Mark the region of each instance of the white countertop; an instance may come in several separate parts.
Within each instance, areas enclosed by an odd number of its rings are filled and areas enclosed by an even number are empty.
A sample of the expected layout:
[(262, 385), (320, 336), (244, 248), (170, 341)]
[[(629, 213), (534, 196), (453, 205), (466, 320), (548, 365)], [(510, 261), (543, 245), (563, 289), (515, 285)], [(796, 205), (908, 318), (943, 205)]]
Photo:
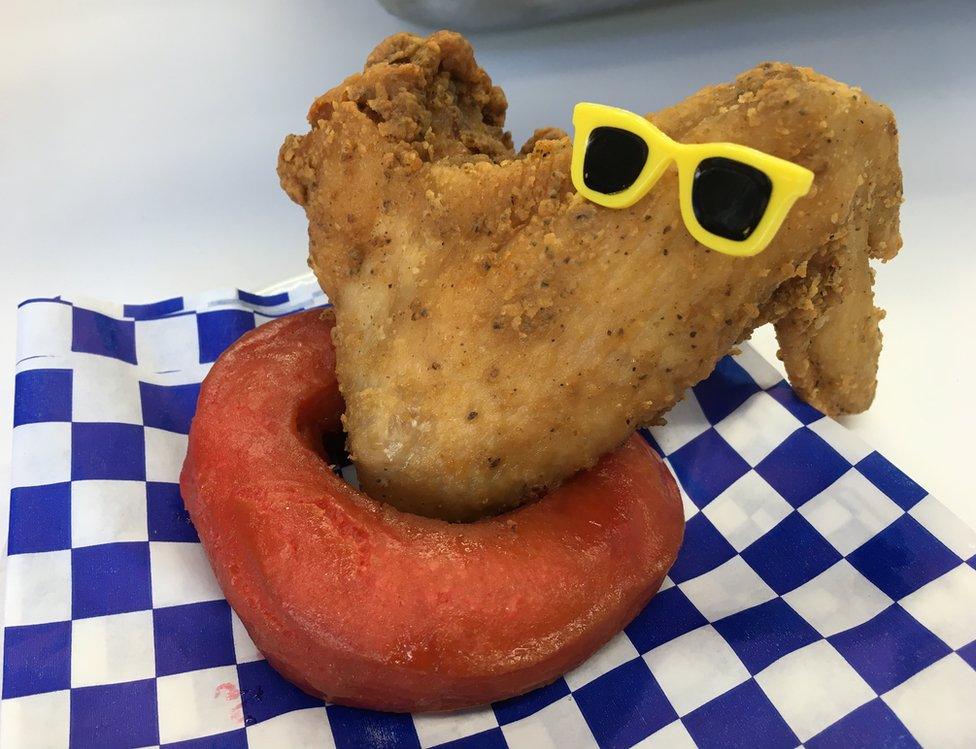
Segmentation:
[[(306, 219), (279, 189), (275, 172), (277, 149), (285, 133), (305, 131), (304, 113), (313, 98), (359, 68), (375, 42), (407, 26), (367, 0), (146, 2), (65, 3), (6, 0), (0, 8), (0, 280), (0, 353), (9, 364), (0, 378), (0, 483), (8, 484), (16, 302), (26, 297), (58, 293), (137, 303), (225, 284), (253, 290), (305, 271)], [(976, 151), (971, 132), (976, 121), (975, 4), (963, 2), (819, 2), (802, 8), (769, 0), (658, 2), (626, 14), (517, 32), (473, 36), (480, 61), (507, 93), (511, 109), (509, 124), (519, 142), (543, 124), (568, 127), (572, 105), (581, 98), (611, 102), (639, 111), (651, 111), (768, 58), (795, 61), (856, 85), (893, 107), (899, 122), (907, 201), (903, 211), (904, 254), (878, 271), (878, 299), (888, 311), (877, 400), (869, 413), (843, 421), (976, 527), (971, 457), (975, 360), (971, 336), (976, 270), (973, 224), (976, 207)], [(768, 328), (753, 338), (760, 350), (773, 359), (776, 345)], [(7, 512), (0, 501), (0, 530), (5, 550)]]

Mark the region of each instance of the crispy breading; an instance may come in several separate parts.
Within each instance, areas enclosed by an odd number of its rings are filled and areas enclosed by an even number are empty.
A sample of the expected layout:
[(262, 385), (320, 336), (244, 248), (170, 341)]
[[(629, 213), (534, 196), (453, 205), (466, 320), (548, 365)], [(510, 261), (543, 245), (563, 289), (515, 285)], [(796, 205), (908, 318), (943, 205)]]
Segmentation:
[(371, 54), (365, 69), (314, 102), (309, 134), (288, 136), (280, 150), (279, 173), (284, 188), (309, 216), (310, 264), (337, 309), (336, 345), (349, 447), (367, 493), (404, 509), (453, 519), (469, 519), (513, 506), (560, 482), (624, 441), (637, 426), (658, 422), (688, 387), (709, 375), (717, 361), (760, 325), (774, 321), (791, 382), (806, 399), (831, 414), (865, 409), (873, 396), (880, 339), (868, 258), (891, 259), (901, 245), (897, 222), (902, 186), (892, 112), (857, 90), (803, 68), (766, 62), (726, 84), (710, 87), (648, 118), (681, 142), (733, 141), (806, 165), (816, 174), (812, 191), (795, 205), (778, 235), (762, 254), (739, 259), (708, 250), (694, 241), (681, 222), (675, 171), (668, 172), (645, 198), (623, 211), (598, 207), (577, 195), (569, 177), (571, 142), (560, 130), (540, 130), (518, 155), (504, 130), (505, 97), (476, 64), (470, 45), (457, 33), (439, 32), (426, 39), (402, 33), (386, 40)]

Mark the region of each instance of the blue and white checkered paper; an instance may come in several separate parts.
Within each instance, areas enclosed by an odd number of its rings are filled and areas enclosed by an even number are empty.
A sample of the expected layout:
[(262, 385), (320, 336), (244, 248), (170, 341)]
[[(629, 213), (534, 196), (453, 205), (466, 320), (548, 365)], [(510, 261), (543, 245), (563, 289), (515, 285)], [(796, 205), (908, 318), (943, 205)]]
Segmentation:
[(449, 715), (391, 715), (322, 704), (286, 683), (268, 666), (223, 598), (181, 502), (177, 483), (200, 381), (220, 352), (243, 332), (275, 316), (325, 302), (315, 286), (306, 282), (273, 297), (226, 291), (137, 307), (48, 298), (24, 303), (20, 310), (0, 741), (4, 747), (186, 747), (417, 746), (498, 747), (726, 747), (973, 746), (976, 742), (976, 541), (971, 531), (902, 472), (835, 422), (799, 401), (774, 370), (751, 349), (725, 360), (670, 413), (669, 424), (646, 433), (681, 482), (688, 522), (684, 546), (664, 588), (631, 624), (590, 660), (545, 689), (483, 708)]

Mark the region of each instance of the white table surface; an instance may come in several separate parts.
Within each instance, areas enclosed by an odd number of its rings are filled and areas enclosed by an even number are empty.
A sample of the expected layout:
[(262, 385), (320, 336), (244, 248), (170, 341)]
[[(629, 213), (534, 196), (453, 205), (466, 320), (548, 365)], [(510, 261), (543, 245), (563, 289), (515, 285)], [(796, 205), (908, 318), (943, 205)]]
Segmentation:
[[(286, 132), (305, 132), (304, 114), (312, 99), (361, 66), (367, 53), (383, 36), (408, 27), (368, 0), (138, 2), (5, 0), (0, 6), (0, 322), (0, 354), (7, 363), (0, 377), (0, 484), (8, 485), (16, 302), (30, 296), (59, 293), (141, 303), (223, 284), (254, 290), (305, 271), (306, 221), (279, 188), (275, 171), (277, 149)], [(568, 126), (573, 103), (587, 98), (648, 112), (769, 58), (798, 62), (857, 85), (893, 107), (899, 122), (907, 201), (903, 210), (904, 254), (878, 271), (878, 299), (888, 311), (877, 400), (869, 413), (843, 421), (976, 527), (971, 430), (975, 364), (971, 334), (976, 290), (976, 145), (972, 133), (976, 117), (976, 4), (969, 2), (850, 2), (781, 3), (774, 0), (688, 0), (656, 3), (625, 14), (515, 32), (474, 35), (479, 60), (508, 94), (511, 110), (508, 122), (518, 142), (542, 125)], [(757, 331), (753, 342), (772, 360), (776, 349), (771, 330)], [(7, 493), (0, 490), (0, 532), (6, 549)]]

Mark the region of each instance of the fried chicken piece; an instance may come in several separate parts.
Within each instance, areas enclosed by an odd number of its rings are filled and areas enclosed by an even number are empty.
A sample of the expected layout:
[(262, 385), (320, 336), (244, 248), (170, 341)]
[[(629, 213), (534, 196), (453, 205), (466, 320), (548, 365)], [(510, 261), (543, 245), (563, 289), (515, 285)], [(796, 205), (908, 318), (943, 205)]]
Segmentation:
[(348, 444), (366, 492), (406, 510), (461, 521), (501, 511), (555, 485), (623, 442), (637, 426), (658, 422), (688, 387), (708, 376), (717, 361), (761, 324), (774, 321), (790, 378), (804, 398), (829, 413), (857, 412), (870, 404), (874, 392), (881, 314), (872, 303), (870, 258), (891, 259), (900, 247), (898, 212), (902, 197), (895, 122), (890, 111), (857, 90), (803, 68), (768, 62), (649, 117), (657, 126), (681, 142), (729, 141), (742, 143), (806, 166), (816, 172), (812, 192), (797, 202), (773, 243), (757, 257), (737, 258), (710, 251), (692, 240), (680, 219), (676, 174), (669, 171), (646, 197), (627, 210), (602, 209), (577, 195), (570, 180), (571, 141), (560, 130), (540, 130), (518, 155), (503, 128), (506, 100), (475, 61), (470, 45), (457, 33), (439, 32), (426, 39), (403, 33), (385, 40), (369, 57), (365, 69), (315, 101), (309, 114), (310, 133), (288, 136), (280, 150), (279, 173), (284, 190), (308, 213), (311, 266), (336, 307), (338, 374), (346, 402)]

